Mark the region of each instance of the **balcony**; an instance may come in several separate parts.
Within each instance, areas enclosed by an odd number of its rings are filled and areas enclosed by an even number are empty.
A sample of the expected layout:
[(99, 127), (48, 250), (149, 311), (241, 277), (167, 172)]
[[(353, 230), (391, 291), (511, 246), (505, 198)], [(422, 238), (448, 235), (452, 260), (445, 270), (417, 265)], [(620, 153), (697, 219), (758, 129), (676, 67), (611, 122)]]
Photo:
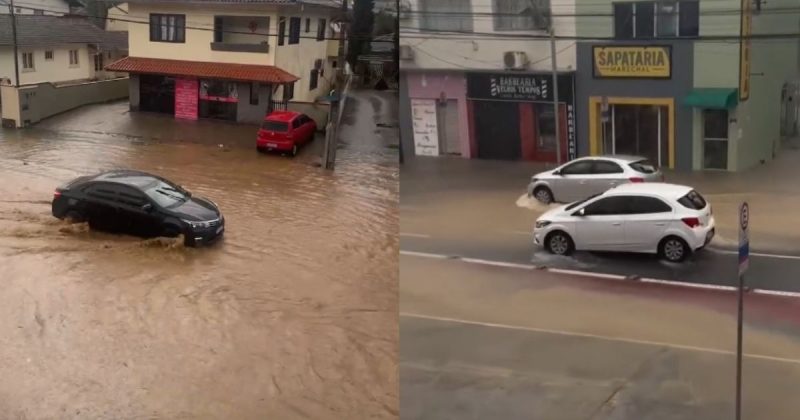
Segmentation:
[(211, 50), (216, 51), (241, 52), (248, 53), (260, 53), (264, 54), (270, 52), (270, 46), (268, 42), (268, 36), (270, 29), (270, 17), (248, 16), (215, 16), (214, 21), (214, 40), (210, 45)]

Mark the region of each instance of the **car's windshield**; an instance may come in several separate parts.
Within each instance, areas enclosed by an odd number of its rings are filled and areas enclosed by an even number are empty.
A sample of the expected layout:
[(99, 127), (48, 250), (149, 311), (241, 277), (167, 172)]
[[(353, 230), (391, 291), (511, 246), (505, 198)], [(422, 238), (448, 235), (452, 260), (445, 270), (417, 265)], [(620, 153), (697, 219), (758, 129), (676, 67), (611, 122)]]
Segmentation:
[(571, 210), (580, 205), (600, 195), (602, 193), (597, 193), (586, 198), (572, 203), (568, 205), (565, 209), (566, 210)]
[(157, 181), (144, 189), (145, 193), (160, 206), (167, 208), (176, 206), (188, 200), (188, 196), (179, 189), (172, 186), (162, 181)]
[(261, 128), (268, 131), (281, 132), (286, 132), (288, 129), (288, 123), (284, 122), (265, 120), (262, 124)]

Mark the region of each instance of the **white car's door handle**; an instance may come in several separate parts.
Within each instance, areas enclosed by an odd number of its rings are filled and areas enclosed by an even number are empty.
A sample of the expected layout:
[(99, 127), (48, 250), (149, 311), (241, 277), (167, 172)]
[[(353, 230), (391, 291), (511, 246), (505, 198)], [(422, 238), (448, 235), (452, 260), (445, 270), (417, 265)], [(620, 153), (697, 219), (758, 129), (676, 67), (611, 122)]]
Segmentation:
[(616, 222), (611, 224), (613, 225), (611, 226), (620, 226), (621, 224), (621, 222)]
[(657, 223), (654, 225), (659, 226), (664, 226), (667, 224), (665, 223)]

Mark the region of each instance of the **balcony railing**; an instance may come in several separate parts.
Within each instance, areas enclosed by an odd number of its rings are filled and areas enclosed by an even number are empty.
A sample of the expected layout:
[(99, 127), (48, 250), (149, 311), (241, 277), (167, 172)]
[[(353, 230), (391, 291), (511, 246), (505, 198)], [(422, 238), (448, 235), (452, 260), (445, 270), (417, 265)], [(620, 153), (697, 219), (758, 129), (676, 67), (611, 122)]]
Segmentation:
[(270, 49), (268, 43), (238, 43), (216, 42), (211, 42), (211, 50), (216, 51), (242, 52), (259, 53), (269, 53)]

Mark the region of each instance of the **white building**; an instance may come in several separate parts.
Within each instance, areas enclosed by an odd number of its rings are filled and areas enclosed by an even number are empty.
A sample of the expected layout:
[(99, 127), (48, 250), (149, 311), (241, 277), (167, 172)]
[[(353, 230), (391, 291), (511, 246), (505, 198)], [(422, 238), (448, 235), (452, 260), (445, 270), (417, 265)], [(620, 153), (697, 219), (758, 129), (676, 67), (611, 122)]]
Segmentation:
[(307, 113), (323, 128), (327, 121), (328, 105), (319, 99), (329, 94), (335, 59), (330, 23), (338, 12), (339, 2), (322, 0), (251, 0), (243, 3), (220, 0), (177, 0), (173, 1), (131, 0), (127, 9), (130, 56), (109, 66), (112, 70), (130, 72), (130, 109), (166, 113), (185, 119), (214, 118), (245, 122), (259, 122), (271, 110), (285, 107)]
[[(15, 14), (22, 15), (44, 15), (59, 16), (68, 14), (70, 10), (70, 3), (65, 0), (15, 0)], [(0, 0), (0, 14), (9, 14), (9, 0)]]
[[(570, 37), (575, 35), (575, 0), (534, 0), (400, 0), (400, 17), (401, 115), (401, 128), (405, 144), (413, 143), (414, 149), (407, 152), (424, 155), (440, 155), (444, 154), (493, 159), (556, 161), (555, 117), (554, 119), (550, 29), (558, 36)], [(576, 68), (576, 50), (574, 40), (556, 40), (557, 55), (562, 161), (574, 153), (574, 72)]]

